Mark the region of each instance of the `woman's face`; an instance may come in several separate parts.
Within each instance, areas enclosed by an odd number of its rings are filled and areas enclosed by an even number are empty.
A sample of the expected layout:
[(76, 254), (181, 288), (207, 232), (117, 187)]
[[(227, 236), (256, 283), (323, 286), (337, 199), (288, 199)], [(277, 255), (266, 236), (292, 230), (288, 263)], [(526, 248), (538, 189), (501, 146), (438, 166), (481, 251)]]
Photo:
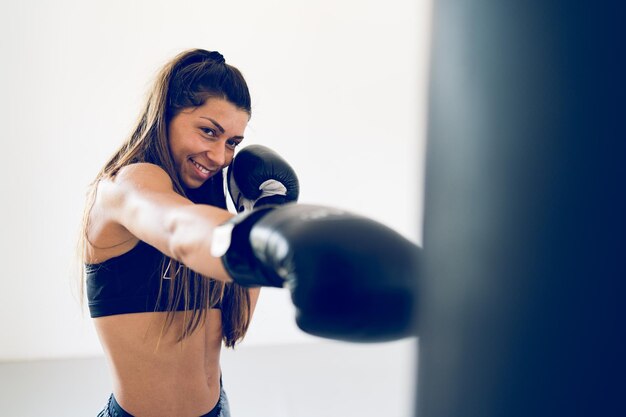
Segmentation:
[(230, 164), (233, 158), (235, 148), (243, 139), (243, 135), (249, 119), (248, 113), (238, 108), (228, 101), (220, 98), (209, 98), (200, 107), (184, 109), (172, 118), (168, 127), (168, 136), (169, 144), (179, 178), (187, 188), (192, 189), (200, 187), (205, 181)]

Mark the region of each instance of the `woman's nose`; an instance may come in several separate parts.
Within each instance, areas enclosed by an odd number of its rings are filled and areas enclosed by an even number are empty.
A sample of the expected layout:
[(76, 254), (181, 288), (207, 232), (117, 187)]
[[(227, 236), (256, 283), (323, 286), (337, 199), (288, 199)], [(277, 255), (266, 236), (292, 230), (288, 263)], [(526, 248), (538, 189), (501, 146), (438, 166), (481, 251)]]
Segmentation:
[(209, 150), (207, 151), (207, 155), (209, 159), (213, 164), (220, 168), (225, 165), (226, 153), (225, 144), (219, 142), (215, 142), (217, 143), (213, 143)]

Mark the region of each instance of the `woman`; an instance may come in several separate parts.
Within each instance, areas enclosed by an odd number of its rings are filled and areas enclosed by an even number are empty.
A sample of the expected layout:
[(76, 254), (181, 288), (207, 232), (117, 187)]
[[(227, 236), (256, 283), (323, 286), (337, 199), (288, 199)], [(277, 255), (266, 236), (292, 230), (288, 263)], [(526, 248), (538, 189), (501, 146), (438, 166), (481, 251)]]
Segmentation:
[(162, 69), (150, 93), (144, 110), (132, 134), (100, 171), (92, 185), (84, 215), (81, 245), (89, 307), (112, 374), (113, 393), (100, 416), (174, 417), (229, 416), (228, 403), (222, 387), (219, 361), (221, 344), (232, 347), (245, 336), (259, 294), (259, 289), (247, 289), (234, 284), (219, 259), (211, 256), (210, 243), (213, 229), (233, 216), (226, 210), (222, 170), (233, 161), (235, 149), (242, 141), (251, 113), (251, 100), (245, 80), (237, 69), (227, 64), (219, 53), (202, 50), (189, 50), (178, 55)]

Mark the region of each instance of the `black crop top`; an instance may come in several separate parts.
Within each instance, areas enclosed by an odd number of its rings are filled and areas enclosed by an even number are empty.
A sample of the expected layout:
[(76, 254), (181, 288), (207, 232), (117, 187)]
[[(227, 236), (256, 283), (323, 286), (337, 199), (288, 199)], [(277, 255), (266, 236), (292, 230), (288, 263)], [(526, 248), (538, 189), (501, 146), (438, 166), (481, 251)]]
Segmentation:
[[(144, 312), (167, 311), (169, 287), (173, 281), (162, 277), (163, 263), (165, 256), (155, 248), (140, 240), (137, 245), (128, 252), (98, 264), (85, 264), (87, 297), (91, 318), (121, 314)], [(179, 311), (186, 310), (183, 296), (175, 309)], [(158, 293), (163, 280), (160, 299)], [(191, 301), (195, 298), (192, 292)]]

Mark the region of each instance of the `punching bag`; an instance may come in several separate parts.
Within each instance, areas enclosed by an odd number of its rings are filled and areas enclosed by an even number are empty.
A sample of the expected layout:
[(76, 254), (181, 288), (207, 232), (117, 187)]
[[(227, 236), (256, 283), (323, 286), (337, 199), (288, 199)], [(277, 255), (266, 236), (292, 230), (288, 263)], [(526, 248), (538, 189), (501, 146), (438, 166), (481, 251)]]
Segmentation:
[(419, 349), (416, 413), (419, 417), (625, 416), (626, 388), (624, 366), (626, 327), (625, 321), (626, 237), (625, 229), (626, 103), (624, 99), (624, 34), (620, 2), (461, 0), (434, 0), (424, 227), (424, 267), (420, 283)]

